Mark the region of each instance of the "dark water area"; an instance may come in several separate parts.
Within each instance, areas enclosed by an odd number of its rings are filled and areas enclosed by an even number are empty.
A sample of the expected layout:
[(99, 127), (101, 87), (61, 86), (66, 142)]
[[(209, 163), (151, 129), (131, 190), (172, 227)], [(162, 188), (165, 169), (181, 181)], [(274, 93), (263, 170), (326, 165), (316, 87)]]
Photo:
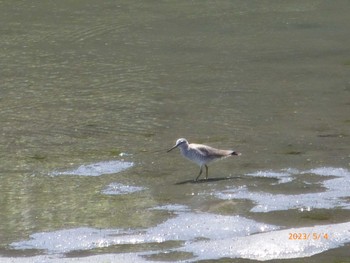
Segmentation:
[[(0, 90), (0, 256), (1, 262), (173, 262), (179, 261), (232, 262), (349, 262), (350, 226), (350, 42), (350, 4), (346, 1), (218, 1), (143, 2), (131, 1), (4, 1), (0, 2), (0, 54), (1, 82)], [(192, 142), (209, 144), (213, 147), (238, 150), (243, 155), (211, 164), (209, 181), (192, 182), (200, 168), (181, 157), (178, 151), (166, 152), (180, 136)]]

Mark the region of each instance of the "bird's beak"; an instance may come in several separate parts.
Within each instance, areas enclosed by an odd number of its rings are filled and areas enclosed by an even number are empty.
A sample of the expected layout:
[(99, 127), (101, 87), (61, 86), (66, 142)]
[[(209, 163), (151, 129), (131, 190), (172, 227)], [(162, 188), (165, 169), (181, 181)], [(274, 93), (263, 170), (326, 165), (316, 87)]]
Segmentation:
[(166, 151), (169, 152), (174, 149), (178, 147), (178, 145), (174, 145), (173, 147)]

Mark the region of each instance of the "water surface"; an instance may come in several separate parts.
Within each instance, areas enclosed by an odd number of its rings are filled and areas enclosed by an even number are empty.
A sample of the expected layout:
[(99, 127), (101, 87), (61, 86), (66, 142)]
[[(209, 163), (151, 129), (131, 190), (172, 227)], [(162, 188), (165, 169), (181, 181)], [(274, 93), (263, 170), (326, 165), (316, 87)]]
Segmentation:
[[(31, 2), (19, 0), (0, 2), (1, 31), (0, 50), (1, 83), (0, 106), (1, 135), (0, 140), (0, 255), (3, 262), (59, 261), (64, 260), (143, 262), (161, 261), (232, 260), (239, 262), (263, 260), (294, 262), (346, 262), (349, 258), (349, 243), (350, 119), (350, 53), (349, 16), (350, 6), (347, 2), (309, 1), (278, 2), (262, 1), (179, 2), (87, 1), (47, 1)], [(192, 183), (200, 168), (182, 158), (178, 152), (165, 153), (179, 137), (220, 148), (234, 149), (242, 152), (242, 156), (210, 165), (210, 180)], [(321, 234), (319, 239), (289, 240), (289, 233)]]

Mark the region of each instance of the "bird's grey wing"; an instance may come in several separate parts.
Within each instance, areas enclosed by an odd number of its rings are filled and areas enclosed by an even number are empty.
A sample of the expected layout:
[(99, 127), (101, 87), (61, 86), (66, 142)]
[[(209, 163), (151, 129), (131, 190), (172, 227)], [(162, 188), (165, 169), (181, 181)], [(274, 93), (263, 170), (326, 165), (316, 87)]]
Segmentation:
[(230, 150), (224, 150), (218, 149), (205, 145), (197, 145), (197, 148), (200, 153), (204, 156), (209, 156), (214, 159), (217, 158), (223, 158), (228, 156), (233, 152)]
[(210, 151), (207, 146), (204, 146), (198, 145), (196, 148), (197, 151), (200, 152), (201, 155), (206, 156), (210, 155)]
[(217, 158), (222, 156), (220, 150), (213, 148), (209, 146), (203, 145), (199, 145), (198, 144), (197, 149), (203, 156), (209, 156), (213, 158)]

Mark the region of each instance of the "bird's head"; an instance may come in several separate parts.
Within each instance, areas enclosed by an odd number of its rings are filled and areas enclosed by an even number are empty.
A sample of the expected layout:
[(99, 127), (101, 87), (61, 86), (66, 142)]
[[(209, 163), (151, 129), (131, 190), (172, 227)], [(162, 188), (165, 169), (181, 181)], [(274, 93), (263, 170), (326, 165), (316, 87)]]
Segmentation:
[(167, 151), (168, 152), (169, 152), (174, 149), (180, 146), (181, 148), (181, 145), (188, 145), (188, 141), (184, 138), (181, 138), (177, 140), (174, 146)]

